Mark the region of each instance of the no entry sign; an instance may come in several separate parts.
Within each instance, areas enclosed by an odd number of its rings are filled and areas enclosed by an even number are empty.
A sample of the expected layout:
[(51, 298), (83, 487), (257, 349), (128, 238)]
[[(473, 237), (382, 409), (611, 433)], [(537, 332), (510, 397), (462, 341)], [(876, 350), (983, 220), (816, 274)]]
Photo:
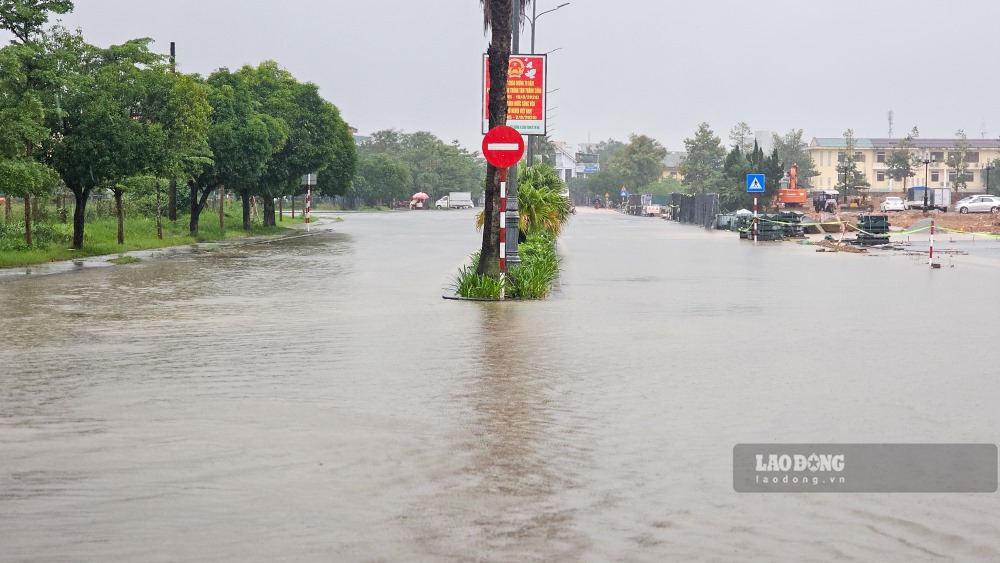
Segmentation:
[(488, 131), (484, 137), (482, 144), (483, 155), (489, 163), (499, 168), (507, 168), (517, 163), (523, 154), (525, 146), (523, 137), (519, 132), (508, 126), (497, 126)]

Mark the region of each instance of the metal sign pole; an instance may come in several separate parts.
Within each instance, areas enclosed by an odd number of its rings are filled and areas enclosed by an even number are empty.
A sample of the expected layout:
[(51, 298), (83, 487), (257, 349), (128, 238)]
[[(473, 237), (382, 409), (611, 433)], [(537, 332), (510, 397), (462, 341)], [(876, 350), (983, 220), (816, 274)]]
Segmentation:
[(506, 208), (506, 196), (507, 168), (500, 168), (500, 200), (499, 204), (500, 226), (499, 234), (501, 285), (500, 298), (504, 300), (505, 294), (504, 279), (506, 271)]

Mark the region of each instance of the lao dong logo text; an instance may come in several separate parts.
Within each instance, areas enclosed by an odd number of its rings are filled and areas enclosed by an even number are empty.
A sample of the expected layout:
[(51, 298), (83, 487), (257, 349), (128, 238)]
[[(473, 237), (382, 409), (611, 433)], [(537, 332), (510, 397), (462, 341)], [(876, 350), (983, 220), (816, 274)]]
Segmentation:
[(763, 484), (787, 483), (796, 484), (844, 483), (844, 477), (821, 477), (809, 474), (826, 473), (839, 473), (844, 471), (846, 462), (845, 455), (841, 454), (813, 454), (808, 455), (798, 454), (759, 454), (755, 455), (756, 463), (756, 471), (765, 475), (756, 475), (756, 482)]

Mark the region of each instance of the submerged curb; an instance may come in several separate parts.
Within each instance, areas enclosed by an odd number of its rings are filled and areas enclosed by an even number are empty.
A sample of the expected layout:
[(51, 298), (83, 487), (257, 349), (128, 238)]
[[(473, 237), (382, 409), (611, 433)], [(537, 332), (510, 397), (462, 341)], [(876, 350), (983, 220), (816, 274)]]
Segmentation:
[(446, 300), (464, 301), (477, 302), (498, 302), (496, 303), (505, 302), (519, 301), (521, 300), (509, 299), (501, 299), (479, 298), (471, 298), (460, 296), (453, 293), (449, 295), (447, 294), (442, 295), (442, 298)]

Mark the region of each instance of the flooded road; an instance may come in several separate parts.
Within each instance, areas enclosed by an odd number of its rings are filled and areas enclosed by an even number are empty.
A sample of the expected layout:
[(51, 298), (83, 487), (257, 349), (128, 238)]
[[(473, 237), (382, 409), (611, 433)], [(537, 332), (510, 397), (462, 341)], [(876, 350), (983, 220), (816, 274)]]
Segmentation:
[(998, 363), (1000, 262), (994, 253), (942, 258), (943, 269), (929, 270), (925, 257), (828, 254), (790, 243), (750, 244), (734, 234), (582, 209), (561, 237), (562, 285), (550, 300), (533, 303), (468, 303), (440, 299), (449, 279), (479, 245), (471, 211), (350, 214), (313, 236), (172, 255), (135, 264), (56, 274), (0, 277), (0, 561), (886, 561), (1000, 561), (1000, 497), (996, 494), (738, 494), (733, 491), (732, 456), (736, 443), (997, 443), (1000, 439)]

